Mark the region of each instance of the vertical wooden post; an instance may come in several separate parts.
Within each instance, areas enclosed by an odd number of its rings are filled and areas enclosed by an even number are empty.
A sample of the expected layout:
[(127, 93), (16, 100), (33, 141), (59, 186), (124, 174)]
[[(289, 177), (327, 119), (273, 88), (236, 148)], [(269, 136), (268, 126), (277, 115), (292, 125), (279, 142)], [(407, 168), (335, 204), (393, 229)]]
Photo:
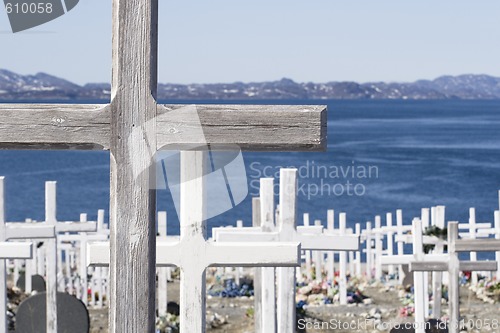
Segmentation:
[[(0, 328), (0, 333), (7, 333), (7, 323), (6, 319), (7, 307), (6, 276), (6, 260), (0, 260), (0, 321), (1, 319)], [(5, 209), (4, 186), (4, 178), (3, 175), (0, 179), (0, 242), (4, 242), (6, 240), (5, 219)]]
[[(476, 234), (477, 230), (476, 225), (476, 213), (475, 208), (470, 208), (469, 211), (469, 228), (470, 238), (472, 239), (476, 239)], [(477, 285), (478, 281), (478, 275), (477, 271), (472, 271), (471, 274), (471, 284), (473, 285)], [(471, 250), (470, 255), (470, 260), (473, 261), (477, 261), (477, 252)]]
[[(425, 296), (424, 301), (424, 315), (426, 318), (429, 314), (430, 303), (429, 300), (429, 274), (428, 272), (424, 272), (422, 273), (423, 277), (423, 292)], [(429, 229), (430, 219), (430, 211), (428, 208), (424, 208), (421, 210), (422, 224), (422, 231), (425, 231), (428, 227)], [(423, 245), (422, 248), (422, 255), (424, 254), (423, 251)]]
[(19, 281), (20, 273), (19, 275), (20, 268), (22, 264), (20, 260), (19, 259), (15, 259), (13, 260), (14, 266), (14, 271), (13, 273), (14, 283), (17, 283), (18, 279)]
[[(104, 296), (103, 275), (103, 271), (106, 269), (102, 267), (95, 267), (95, 271), (97, 275), (97, 291), (99, 296), (97, 302), (97, 307), (102, 309), (104, 304), (103, 300)], [(105, 214), (104, 210), (98, 210), (97, 225), (97, 229), (98, 233), (103, 231), (105, 230), (104, 221), (104, 214)], [(107, 279), (106, 282), (107, 284)]]
[[(414, 293), (415, 313), (416, 333), (425, 333), (425, 316), (424, 309), (425, 305), (424, 282), (423, 272), (414, 272)], [(423, 257), (423, 248), (422, 227), (422, 223), (420, 219), (413, 219), (413, 253), (415, 256), (416, 260), (420, 261)]]
[(206, 186), (205, 177), (207, 166), (207, 153), (203, 151), (181, 151), (180, 223), (180, 235), (182, 244), (187, 244), (181, 251), (190, 261), (191, 265), (182, 265), (181, 270), (180, 303), (180, 332), (201, 332), (205, 331), (206, 316), (205, 312), (206, 294), (205, 263), (204, 259), (197, 255), (197, 251), (203, 251), (206, 238), (205, 218), (206, 214)]
[[(335, 252), (333, 251), (329, 251), (328, 254), (328, 267), (327, 271), (328, 275), (328, 278), (332, 283), (333, 286), (334, 276), (334, 264)], [(329, 209), (327, 212), (327, 230), (331, 233), (333, 233), (335, 229), (335, 214), (333, 209)]]
[[(323, 252), (321, 251), (314, 251), (315, 271), (316, 280), (318, 281), (322, 281), (322, 270), (323, 256)], [(315, 226), (320, 226), (322, 225), (320, 220), (315, 220)]]
[(69, 294), (73, 294), (73, 287), (72, 276), (71, 267), (70, 263), (71, 251), (67, 250), (65, 250), (65, 267), (66, 273), (65, 275), (68, 280), (67, 291)]
[[(394, 255), (394, 233), (390, 230), (389, 230), (387, 234), (387, 254), (391, 256)], [(390, 228), (393, 226), (392, 215), (392, 213), (386, 213), (386, 225)], [(390, 275), (394, 275), (394, 265), (389, 265), (388, 268), (388, 274)]]
[[(497, 209), (494, 213), (494, 218), (495, 232), (496, 230), (495, 237), (496, 239), (500, 239), (500, 211), (498, 210)], [(495, 253), (496, 261), (499, 263), (496, 274), (496, 280), (497, 282), (500, 281), (500, 251), (498, 251)]]
[(45, 271), (45, 261), (46, 257), (45, 254), (47, 245), (45, 244), (44, 243), (41, 247), (37, 248), (36, 255), (37, 253), (37, 273), (38, 275), (45, 276), (46, 272)]
[[(356, 252), (356, 275), (359, 277), (363, 276), (362, 275), (362, 270), (361, 255), (361, 251), (359, 250), (357, 251)], [(355, 226), (355, 232), (360, 238), (361, 236), (361, 227), (360, 223), (356, 223)]]
[[(403, 219), (402, 210), (398, 209), (396, 212), (397, 233), (397, 234), (400, 238), (403, 234), (402, 228), (403, 226)], [(399, 284), (403, 284), (404, 276), (402, 265), (398, 265), (398, 274)], [(398, 241), (397, 244), (397, 254), (399, 255), (403, 255), (404, 253), (404, 246), (402, 241)]]
[(368, 280), (372, 279), (372, 241), (371, 226), (371, 222), (367, 222), (366, 225), (366, 238), (365, 242), (366, 250), (366, 272), (367, 278)]
[[(262, 291), (263, 293), (262, 284), (262, 270), (259, 266), (254, 269), (254, 317), (255, 333), (262, 333)], [(252, 227), (261, 227), (261, 216), (260, 205), (261, 205), (259, 196), (252, 198)]]
[[(262, 277), (261, 286), (263, 290), (262, 297), (262, 316), (261, 318), (262, 332), (275, 332), (277, 327), (276, 308), (276, 297), (275, 274), (275, 268), (271, 267), (262, 267)], [(260, 181), (260, 192), (261, 214), (261, 225), (263, 231), (274, 231), (275, 227), (274, 220), (274, 178), (262, 178)]]
[[(282, 237), (287, 240), (292, 238), (296, 230), (297, 210), (297, 188), (298, 186), (297, 169), (280, 169), (280, 191), (279, 195), (280, 205), (280, 215), (279, 226)], [(296, 318), (295, 313), (296, 309), (295, 304), (295, 267), (277, 267), (278, 275), (278, 284), (279, 296), (278, 298), (281, 303), (277, 308), (278, 320), (278, 333), (287, 333), (295, 331)]]
[(155, 332), (155, 288), (156, 284), (155, 263), (156, 236), (155, 229), (156, 206), (155, 173), (150, 171), (157, 148), (155, 127), (157, 82), (157, 46), (158, 4), (157, 0), (113, 0), (113, 60), (111, 104), (110, 193), (111, 255), (110, 270), (110, 333), (140, 332), (151, 333)]
[[(340, 251), (339, 256), (339, 282), (340, 304), (343, 305), (347, 305), (347, 283), (346, 278), (347, 272), (346, 251)], [(346, 213), (340, 213), (339, 218), (339, 231), (341, 236), (346, 235)]]
[(459, 304), (459, 259), (455, 247), (455, 242), (458, 238), (458, 222), (450, 222), (448, 225), (448, 242), (449, 266), (449, 290), (448, 294), (449, 298), (449, 328), (449, 333), (456, 333), (460, 331), (459, 326), (460, 315)]
[[(162, 317), (167, 315), (167, 273), (168, 267), (157, 267), (158, 273), (158, 316)], [(167, 237), (167, 214), (164, 210), (158, 213), (158, 232), (160, 237)]]
[(58, 290), (62, 292), (66, 291), (65, 290), (65, 277), (62, 270), (63, 265), (62, 260), (63, 251), (60, 246), (60, 242), (56, 239), (57, 245), (57, 257), (58, 277)]
[[(87, 236), (85, 232), (80, 232), (80, 277), (81, 299), (82, 301), (87, 307), (88, 303), (88, 291), (87, 270), (87, 264), (86, 260), (87, 256)], [(80, 214), (80, 222), (87, 222), (87, 214)]]
[(34, 258), (25, 260), (25, 290), (26, 294), (30, 295), (32, 291), (32, 276), (34, 271), (33, 266), (35, 251), (36, 247), (36, 243), (35, 242), (33, 249), (33, 257)]
[[(432, 272), (433, 288), (433, 303), (432, 310), (433, 318), (437, 319), (441, 317), (441, 311), (442, 289), (442, 285), (443, 273), (439, 271), (434, 271), (436, 272)], [(443, 229), (445, 224), (445, 206), (435, 206), (434, 222), (436, 227)], [(444, 247), (442, 243), (436, 245), (434, 253), (438, 254), (442, 254), (444, 251)]]
[[(46, 268), (46, 291), (47, 295), (46, 304), (47, 313), (46, 330), (47, 333), (57, 333), (57, 247), (56, 238), (46, 240), (47, 261)], [(45, 222), (50, 225), (57, 225), (56, 212), (56, 182), (50, 181), (52, 182), (46, 182), (45, 201)]]
[[(311, 281), (312, 279), (311, 251), (309, 250), (305, 250), (304, 252), (305, 256), (306, 266), (306, 277), (308, 281)], [(303, 225), (305, 226), (309, 226), (310, 224), (309, 214), (308, 213), (304, 213), (303, 216)]]
[(351, 275), (354, 275), (355, 273), (355, 260), (354, 251), (349, 251), (348, 253), (348, 257), (349, 271)]
[(380, 259), (382, 255), (382, 244), (381, 221), (381, 217), (376, 215), (375, 220), (375, 226), (376, 230), (375, 237), (375, 277), (377, 281), (380, 281), (382, 277), (382, 266), (380, 260)]

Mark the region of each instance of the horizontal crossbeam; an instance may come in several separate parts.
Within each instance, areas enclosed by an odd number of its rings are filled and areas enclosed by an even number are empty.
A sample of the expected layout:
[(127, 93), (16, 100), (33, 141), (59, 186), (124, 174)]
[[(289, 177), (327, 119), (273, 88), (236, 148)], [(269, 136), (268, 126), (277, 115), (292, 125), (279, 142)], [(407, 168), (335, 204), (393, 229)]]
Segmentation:
[[(380, 261), (382, 265), (402, 265), (409, 264), (417, 259), (416, 255), (412, 254), (408, 254), (404, 255), (386, 255), (380, 256)], [(448, 254), (424, 254), (421, 259), (423, 262), (442, 261), (448, 260), (449, 257)]]
[[(496, 271), (498, 266), (496, 261), (460, 261), (459, 266), (459, 270), (464, 271)], [(449, 267), (449, 263), (447, 262), (429, 261), (431, 262), (411, 262), (409, 268), (410, 271), (422, 271), (426, 272), (441, 271), (448, 271)]]
[(6, 239), (42, 239), (53, 238), (56, 236), (55, 227), (52, 225), (46, 225), (23, 223), (7, 223), (5, 231), (6, 235)]
[[(438, 244), (446, 244), (446, 241), (439, 238), (435, 236), (425, 235), (422, 236), (423, 244), (435, 245)], [(395, 241), (398, 242), (402, 242), (410, 244), (414, 243), (413, 242), (413, 235), (409, 234), (405, 234), (403, 235), (396, 235), (395, 237)]]
[[(335, 251), (357, 251), (359, 248), (359, 236), (353, 235), (342, 235), (316, 234), (318, 235), (296, 233), (292, 233), (293, 241), (300, 242), (302, 250)], [(250, 233), (238, 231), (233, 232), (225, 230), (218, 231), (218, 240), (222, 242), (241, 242), (243, 238), (248, 242), (281, 242), (281, 234), (278, 232), (252, 232)]]
[(472, 251), (479, 252), (500, 251), (500, 241), (495, 239), (459, 239), (461, 240), (456, 240), (455, 245), (455, 251), (460, 252), (470, 252)]
[[(256, 267), (292, 267), (300, 265), (300, 244), (296, 243), (288, 242), (273, 243), (265, 242), (246, 244), (241, 242), (229, 243), (218, 243), (206, 242), (203, 256), (207, 259), (206, 266), (217, 266)], [(157, 266), (181, 266), (181, 259), (182, 253), (179, 242), (157, 242), (156, 249), (156, 262)], [(97, 242), (88, 244), (87, 262), (93, 266), (108, 266), (110, 261), (110, 253), (109, 242)]]
[(109, 107), (105, 105), (71, 104), (0, 104), (0, 149), (77, 149), (94, 150), (109, 149), (110, 139), (110, 118)]
[[(286, 106), (280, 105), (270, 106), (248, 105), (195, 105), (189, 108), (185, 105), (158, 105), (156, 121), (157, 137), (157, 149), (187, 145), (192, 146), (208, 144), (215, 145), (238, 145), (242, 150), (317, 151), (326, 150), (326, 127), (327, 123), (325, 106)], [(0, 104), (0, 149), (65, 149), (110, 150), (110, 109), (108, 105), (92, 104)], [(198, 119), (185, 116), (194, 108)], [(200, 124), (203, 130), (203, 136), (199, 136)]]
[(0, 259), (28, 259), (32, 258), (33, 250), (33, 244), (28, 242), (0, 242)]
[(326, 149), (326, 107), (322, 106), (246, 105), (195, 105), (199, 120), (183, 116), (183, 109), (188, 107), (181, 105), (158, 105), (157, 134), (158, 149), (168, 145), (196, 145), (204, 143), (197, 134), (197, 128), (201, 122), (205, 141), (213, 145), (236, 144), (243, 150), (257, 151), (261, 150), (304, 151), (302, 150), (321, 151)]

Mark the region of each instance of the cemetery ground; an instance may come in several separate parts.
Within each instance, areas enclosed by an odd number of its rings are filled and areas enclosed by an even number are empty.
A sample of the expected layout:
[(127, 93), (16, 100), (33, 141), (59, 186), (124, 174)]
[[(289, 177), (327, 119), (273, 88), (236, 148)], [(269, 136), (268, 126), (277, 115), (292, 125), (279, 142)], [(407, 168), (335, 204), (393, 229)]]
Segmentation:
[[(413, 323), (415, 317), (402, 314), (406, 303), (403, 299), (411, 293), (394, 283), (383, 284), (373, 282), (369, 283), (361, 282), (357, 285), (368, 300), (365, 304), (355, 304), (341, 305), (337, 303), (325, 305), (308, 305), (305, 310), (298, 312), (297, 318), (306, 328), (297, 332), (318, 333), (338, 333), (359, 332), (363, 333), (390, 332), (378, 323)], [(207, 296), (207, 332), (236, 333), (250, 333), (255, 331), (253, 315), (254, 297), (236, 297), (232, 298)], [(480, 327), (482, 323), (491, 323), (495, 319), (500, 320), (500, 304), (498, 300), (493, 304), (482, 299), (476, 296), (476, 292), (466, 284), (460, 289), (460, 304), (461, 314), (467, 325), (463, 332), (500, 332), (492, 327)], [(91, 327), (90, 333), (108, 333), (108, 309), (90, 309)], [(180, 284), (178, 278), (168, 283), (169, 302), (179, 303)], [(330, 327), (318, 328), (318, 324), (330, 322)], [(444, 318), (447, 316), (447, 306), (443, 305)], [(353, 330), (354, 324), (363, 323)], [(208, 280), (209, 285), (214, 281)], [(175, 310), (169, 307), (169, 311)], [(348, 322), (349, 328), (345, 327)]]
[[(304, 314), (298, 314), (297, 319), (305, 319), (310, 327), (304, 330), (300, 330), (297, 332), (316, 333), (343, 333), (358, 332), (363, 333), (390, 332), (377, 326), (380, 317), (380, 321), (389, 322), (393, 321), (411, 323), (415, 320), (413, 316), (401, 316), (401, 311), (404, 307), (399, 294), (401, 289), (374, 283), (363, 286), (363, 294), (371, 300), (371, 304), (350, 304), (346, 306), (342, 306), (337, 303), (328, 305), (312, 306), (307, 307)], [(232, 333), (255, 333), (254, 320), (251, 315), (253, 308), (253, 298), (243, 297), (228, 298), (224, 297), (208, 297), (207, 302), (207, 323), (215, 323), (216, 327), (207, 326), (207, 332)], [(461, 289), (461, 298), (460, 302), (462, 315), (470, 322), (474, 321), (478, 323), (494, 319), (500, 319), (500, 303), (489, 304), (480, 299), (468, 287), (464, 286)], [(108, 333), (108, 311), (104, 309), (90, 309), (90, 333)], [(345, 323), (352, 323), (361, 319), (368, 324), (357, 330), (336, 328), (333, 326), (329, 329), (325, 328), (315, 329), (313, 323), (327, 322), (333, 320), (339, 327)], [(179, 302), (179, 280), (168, 283), (168, 292), (171, 301)], [(495, 330), (484, 327), (480, 329), (470, 327), (466, 332), (500, 332), (500, 328)], [(226, 322), (219, 325), (213, 318), (215, 313)]]

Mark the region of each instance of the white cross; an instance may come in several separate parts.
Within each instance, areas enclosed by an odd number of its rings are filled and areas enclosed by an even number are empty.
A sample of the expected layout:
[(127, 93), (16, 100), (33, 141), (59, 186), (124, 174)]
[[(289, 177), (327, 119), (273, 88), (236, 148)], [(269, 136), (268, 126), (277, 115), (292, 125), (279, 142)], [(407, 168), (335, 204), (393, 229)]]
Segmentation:
[[(113, 0), (112, 76), (111, 103), (107, 105), (63, 104), (58, 105), (28, 104), (0, 104), (0, 148), (62, 149), (109, 149), (111, 154), (110, 211), (111, 236), (110, 289), (110, 333), (142, 332), (155, 333), (155, 289), (156, 285), (155, 254), (155, 194), (150, 182), (155, 173), (149, 170), (156, 152), (167, 145), (202, 144), (235, 144), (246, 150), (324, 150), (326, 146), (326, 114), (324, 106), (243, 106), (213, 105), (197, 106), (198, 114), (202, 125), (207, 125), (204, 132), (206, 141), (200, 142), (200, 138), (192, 133), (192, 124), (183, 115), (184, 106), (174, 105), (159, 105), (156, 100), (157, 92), (158, 0)], [(200, 253), (189, 252), (195, 259)]]
[[(46, 270), (47, 288), (46, 292), (47, 298), (47, 331), (55, 330), (57, 327), (57, 245), (55, 237), (57, 232), (56, 207), (56, 182), (46, 182), (45, 197), (45, 222), (32, 224), (30, 223), (22, 225), (19, 223), (9, 223), (5, 229), (5, 234), (6, 238), (15, 239), (46, 239), (46, 251), (47, 259), (45, 265)], [(31, 277), (27, 269), (26, 276), (27, 290), (31, 290)], [(3, 194), (1, 200), (3, 203)]]
[[(280, 209), (278, 231), (265, 232), (266, 228), (270, 230), (274, 229), (273, 217), (274, 201), (273, 178), (261, 178), (260, 198), (261, 204), (261, 216), (267, 220), (262, 222), (262, 232), (233, 231), (232, 228), (219, 230), (217, 234), (217, 241), (224, 242), (239, 241), (243, 240), (256, 242), (263, 241), (293, 241), (300, 242), (303, 250), (334, 251), (359, 250), (359, 237), (354, 235), (331, 235), (322, 233), (322, 226), (304, 227), (303, 231), (316, 232), (307, 234), (300, 232), (296, 226), (297, 174), (297, 169), (280, 169)], [(278, 285), (280, 289), (278, 297), (278, 332), (289, 332), (290, 326), (295, 314), (295, 295), (294, 291), (295, 281), (295, 275), (292, 270), (278, 269)], [(268, 282), (262, 281), (264, 285), (270, 286), (274, 284), (274, 277)], [(263, 320), (263, 325), (268, 324), (272, 319)], [(270, 303), (263, 300), (263, 306)], [(272, 308), (266, 313), (273, 313)], [(263, 309), (263, 315), (267, 312)]]
[[(88, 296), (87, 292), (88, 288), (87, 272), (87, 248), (88, 242), (95, 241), (105, 241), (109, 239), (109, 236), (105, 233), (97, 233), (87, 234), (85, 231), (91, 226), (96, 226), (96, 222), (87, 222), (87, 214), (80, 214), (80, 222), (71, 223), (71, 227), (72, 231), (83, 230), (77, 234), (61, 234), (57, 236), (59, 242), (79, 242), (80, 257), (79, 272), (79, 290), (78, 294), (83, 303), (87, 306), (88, 304)], [(64, 225), (64, 229), (68, 229), (70, 222), (58, 224), (59, 225)]]
[[(475, 240), (478, 236), (486, 237), (490, 236), (489, 235), (488, 231), (491, 230), (491, 223), (476, 223), (476, 212), (475, 208), (469, 208), (469, 224), (459, 224), (459, 229), (468, 229), (468, 233), (458, 233), (462, 237), (468, 237)], [(478, 282), (478, 276), (475, 270), (471, 275), (471, 283), (476, 286)], [(470, 252), (470, 261), (477, 261), (477, 252)], [(482, 231), (486, 229), (486, 232)]]
[(7, 229), (5, 226), (5, 214), (4, 191), (4, 177), (0, 177), (0, 319), (0, 333), (7, 333), (7, 324), (6, 315), (7, 309), (6, 305), (7, 300), (6, 285), (6, 259), (28, 259), (32, 257), (33, 249), (33, 244), (28, 242), (6, 242), (7, 238)]
[[(422, 221), (419, 219), (414, 219), (412, 225), (412, 234), (413, 254), (409, 255), (394, 255), (390, 256), (386, 255), (380, 257), (380, 263), (383, 265), (389, 265), (393, 264), (397, 265), (410, 264), (410, 262), (419, 261), (429, 261), (441, 257), (438, 255), (428, 254), (424, 254), (423, 250), (424, 238), (422, 234)], [(421, 325), (424, 321), (426, 313), (426, 304), (425, 299), (427, 298), (426, 293), (424, 274), (421, 272), (416, 272), (414, 275), (415, 310), (415, 322)], [(419, 333), (424, 331), (420, 330)]]
[[(181, 268), (181, 292), (180, 303), (181, 307), (180, 322), (180, 330), (187, 332), (202, 332), (205, 328), (205, 300), (206, 286), (205, 269), (210, 266), (228, 266), (273, 267), (278, 266), (293, 267), (299, 265), (300, 244), (296, 242), (290, 242), (272, 243), (268, 242), (250, 243), (215, 243), (206, 240), (205, 222), (206, 194), (205, 179), (207, 163), (207, 154), (202, 151), (183, 151), (181, 157), (180, 241), (172, 241), (158, 242), (156, 246), (156, 258), (157, 266), (176, 266)], [(109, 243), (98, 243), (89, 245), (89, 263), (96, 265), (107, 265), (109, 261)]]
[(492, 271), (497, 270), (498, 262), (494, 261), (489, 262), (473, 261), (460, 262), (458, 256), (458, 252), (469, 252), (474, 251), (479, 252), (500, 251), (500, 241), (495, 239), (485, 239), (481, 240), (475, 239), (459, 239), (458, 226), (458, 222), (450, 222), (448, 225), (448, 254), (439, 256), (435, 259), (429, 262), (410, 262), (410, 270), (416, 272), (439, 271), (448, 271), (449, 275), (449, 299), (448, 303), (449, 307), (449, 323), (448, 328), (450, 333), (456, 333), (460, 331), (459, 322), (460, 315), (459, 304), (459, 271), (464, 270), (470, 271), (479, 270), (484, 271), (488, 270)]

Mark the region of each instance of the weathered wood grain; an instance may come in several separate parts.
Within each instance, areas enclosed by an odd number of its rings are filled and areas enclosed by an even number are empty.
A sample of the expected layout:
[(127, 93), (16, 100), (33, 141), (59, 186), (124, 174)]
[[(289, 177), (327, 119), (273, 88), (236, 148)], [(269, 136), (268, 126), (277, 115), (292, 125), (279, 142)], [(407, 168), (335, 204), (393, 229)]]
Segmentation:
[(475, 251), (479, 252), (500, 251), (500, 241), (493, 239), (461, 239), (457, 240), (456, 239), (455, 248), (457, 252), (464, 252)]
[[(232, 105), (192, 105), (197, 111), (199, 122), (193, 121), (185, 115), (191, 112), (182, 105), (158, 105), (156, 121), (158, 149), (188, 145), (210, 144), (215, 145), (237, 145), (243, 150), (259, 151), (263, 150), (292, 151), (326, 151), (326, 106), (298, 106)], [(111, 137), (111, 114), (109, 105), (99, 104), (94, 105), (84, 104), (0, 104), (0, 149), (64, 149), (109, 150)], [(142, 127), (136, 127), (135, 133), (141, 133)], [(199, 134), (200, 126), (203, 132), (202, 140)]]
[[(52, 238), (47, 240), (47, 246), (46, 251), (47, 261), (46, 265), (47, 277), (46, 286), (47, 284), (47, 292), (46, 307), (47, 311), (46, 328), (46, 333), (57, 333), (57, 255), (56, 239)], [(50, 182), (46, 182), (45, 201), (45, 220), (47, 224), (55, 227), (57, 223), (56, 212), (56, 182), (52, 181)]]
[[(326, 106), (242, 105), (193, 105), (189, 106), (175, 105), (158, 105), (157, 129), (158, 133), (157, 139), (158, 149), (162, 149), (169, 145), (179, 146), (188, 145), (198, 145), (208, 143), (215, 145), (235, 144), (243, 150), (257, 151), (261, 150), (270, 151), (274, 150), (283, 151), (326, 151)], [(199, 116), (199, 120), (190, 117), (186, 120), (185, 113), (192, 112), (193, 107)], [(199, 135), (200, 123), (203, 130), (203, 135)]]
[(66, 104), (0, 104), (0, 149), (108, 149), (110, 138), (110, 114), (108, 105)]
[(114, 333), (155, 333), (155, 299), (156, 281), (155, 254), (156, 232), (156, 192), (151, 182), (156, 172), (149, 172), (153, 156), (156, 151), (156, 129), (157, 53), (158, 0), (113, 0), (112, 83), (111, 101), (110, 182), (110, 237), (111, 243), (109, 332)]

